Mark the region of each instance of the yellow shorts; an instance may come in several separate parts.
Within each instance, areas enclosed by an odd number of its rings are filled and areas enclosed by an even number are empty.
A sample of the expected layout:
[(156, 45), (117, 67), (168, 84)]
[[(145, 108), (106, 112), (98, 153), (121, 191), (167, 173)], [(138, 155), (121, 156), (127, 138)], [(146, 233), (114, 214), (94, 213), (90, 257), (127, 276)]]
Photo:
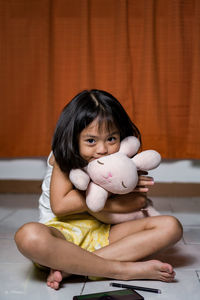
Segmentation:
[(86, 250), (92, 252), (101, 248), (109, 244), (109, 236), (110, 226), (109, 224), (105, 224), (99, 221), (92, 216), (86, 213), (76, 214), (64, 217), (56, 217), (44, 224), (50, 227), (55, 228), (61, 232), (64, 236), (66, 240), (75, 244)]
[[(87, 213), (82, 213), (80, 214), (76, 214), (64, 217), (56, 217), (44, 224), (49, 227), (53, 227), (60, 231), (64, 236), (66, 240), (73, 243), (90, 252), (97, 250), (109, 244), (109, 238), (110, 226), (109, 224), (105, 224), (99, 221), (95, 218)], [(43, 270), (47, 268), (37, 264), (34, 264), (39, 268)]]

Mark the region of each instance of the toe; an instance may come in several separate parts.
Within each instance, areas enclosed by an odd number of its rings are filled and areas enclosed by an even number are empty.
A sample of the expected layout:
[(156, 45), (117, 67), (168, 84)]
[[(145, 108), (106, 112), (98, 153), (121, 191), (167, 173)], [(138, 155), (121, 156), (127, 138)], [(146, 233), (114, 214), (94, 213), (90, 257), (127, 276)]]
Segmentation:
[(58, 282), (54, 282), (53, 288), (56, 290), (59, 288), (59, 283)]
[(164, 272), (171, 274), (173, 273), (173, 269), (171, 265), (167, 264), (163, 264), (161, 267), (161, 271)]

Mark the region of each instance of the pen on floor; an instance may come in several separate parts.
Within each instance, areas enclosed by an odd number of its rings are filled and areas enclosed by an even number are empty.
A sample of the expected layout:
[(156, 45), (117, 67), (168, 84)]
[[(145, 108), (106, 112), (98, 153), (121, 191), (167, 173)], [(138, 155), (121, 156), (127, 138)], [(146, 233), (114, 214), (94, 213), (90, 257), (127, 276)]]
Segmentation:
[(124, 288), (136, 290), (146, 291), (149, 292), (161, 294), (161, 290), (159, 289), (145, 287), (139, 286), (130, 285), (126, 284), (114, 283), (110, 283), (110, 286)]

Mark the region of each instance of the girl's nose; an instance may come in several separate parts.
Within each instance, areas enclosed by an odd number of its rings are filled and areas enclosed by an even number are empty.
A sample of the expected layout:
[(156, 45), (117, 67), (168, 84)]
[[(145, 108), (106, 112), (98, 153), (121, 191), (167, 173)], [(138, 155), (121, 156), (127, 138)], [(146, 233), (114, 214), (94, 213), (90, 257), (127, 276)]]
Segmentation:
[(108, 152), (107, 145), (104, 143), (102, 142), (98, 144), (97, 149), (97, 153), (103, 155), (107, 154)]

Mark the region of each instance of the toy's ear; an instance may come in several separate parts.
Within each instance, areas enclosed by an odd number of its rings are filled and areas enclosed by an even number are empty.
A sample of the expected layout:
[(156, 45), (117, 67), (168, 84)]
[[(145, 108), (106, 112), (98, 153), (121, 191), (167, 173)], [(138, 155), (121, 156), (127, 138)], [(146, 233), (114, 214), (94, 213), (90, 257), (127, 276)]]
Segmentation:
[(138, 150), (140, 146), (140, 142), (137, 138), (133, 136), (129, 136), (122, 140), (120, 147), (119, 152), (121, 152), (125, 154), (129, 157), (131, 157), (136, 153), (137, 153)]
[(157, 151), (153, 150), (147, 150), (138, 154), (132, 158), (132, 160), (136, 165), (137, 169), (145, 171), (151, 170), (155, 168), (159, 165), (161, 161), (161, 157), (159, 153)]

